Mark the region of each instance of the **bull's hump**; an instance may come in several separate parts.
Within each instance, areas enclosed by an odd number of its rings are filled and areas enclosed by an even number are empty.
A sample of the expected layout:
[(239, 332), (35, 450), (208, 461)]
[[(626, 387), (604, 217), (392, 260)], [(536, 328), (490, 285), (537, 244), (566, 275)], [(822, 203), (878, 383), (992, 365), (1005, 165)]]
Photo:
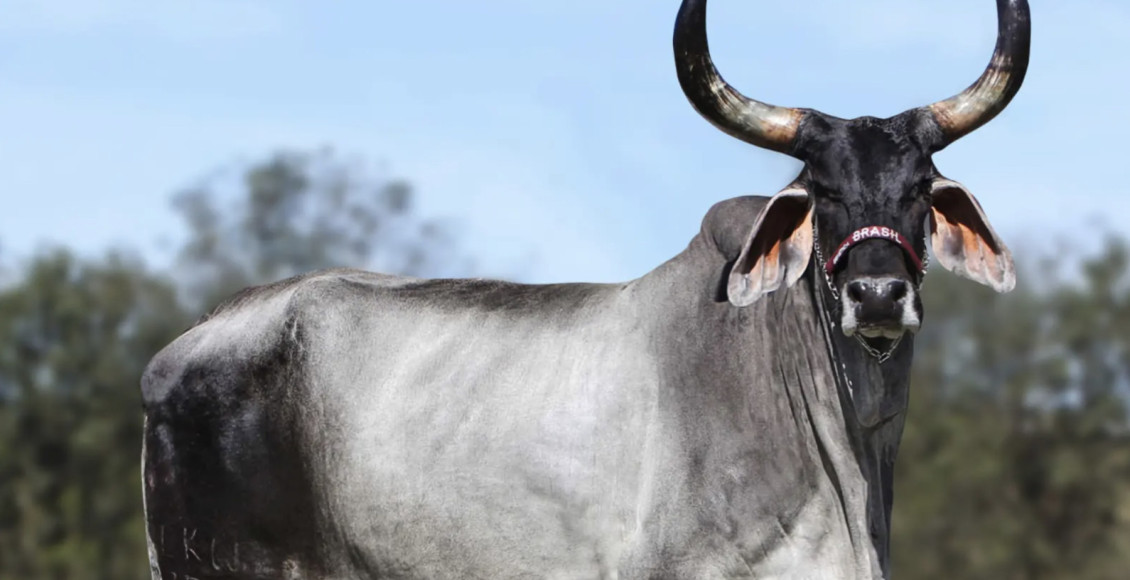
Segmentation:
[(727, 261), (737, 257), (750, 234), (757, 217), (770, 198), (761, 196), (744, 196), (729, 199), (716, 203), (707, 213), (702, 222), (702, 235), (708, 239)]

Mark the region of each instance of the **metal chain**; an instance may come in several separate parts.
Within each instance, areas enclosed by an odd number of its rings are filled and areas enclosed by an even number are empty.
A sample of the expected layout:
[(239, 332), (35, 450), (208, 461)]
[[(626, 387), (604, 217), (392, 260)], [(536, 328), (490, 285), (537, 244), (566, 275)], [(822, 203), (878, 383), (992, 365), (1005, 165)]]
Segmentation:
[(889, 360), (899, 345), (905, 333), (899, 335), (892, 343), (886, 351), (880, 351), (869, 344), (866, 341), (861, 335), (857, 334), (854, 335), (857, 341), (867, 353), (877, 360), (879, 365)]
[(820, 271), (831, 293), (837, 304), (840, 302), (840, 296), (831, 279), (824, 270), (825, 260), (821, 250), (819, 241), (820, 237), (817, 219), (814, 214), (813, 223), (813, 249), (818, 261), (814, 268)]
[(920, 289), (924, 285), (930, 264), (930, 253), (927, 236), (929, 234), (924, 234), (923, 249), (923, 255), (921, 272), (919, 277), (918, 288)]

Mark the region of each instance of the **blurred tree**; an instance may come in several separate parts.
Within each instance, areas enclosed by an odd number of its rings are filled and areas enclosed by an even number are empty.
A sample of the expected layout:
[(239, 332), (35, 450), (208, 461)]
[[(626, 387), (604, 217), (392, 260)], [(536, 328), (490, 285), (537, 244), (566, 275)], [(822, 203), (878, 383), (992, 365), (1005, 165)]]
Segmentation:
[(1130, 567), (1130, 520), (1126, 514), (1130, 477), (1130, 435), (1126, 408), (1130, 369), (1130, 275), (1125, 244), (1112, 239), (1105, 253), (1084, 262), (1080, 275), (1057, 279), (1061, 264), (1051, 259), (1026, 270), (1016, 291), (1002, 296), (943, 272), (933, 272), (923, 292), (928, 320), (917, 340), (910, 412), (897, 466), (893, 530), (895, 573), (902, 578), (980, 578), (1009, 579), (1126, 578)]
[(413, 216), (413, 191), (404, 181), (374, 179), (358, 164), (340, 160), (329, 149), (311, 153), (282, 151), (241, 173), (241, 190), (226, 209), (218, 208), (216, 191), (231, 188), (230, 180), (216, 179), (175, 196), (174, 206), (189, 228), (190, 239), (180, 251), (176, 274), (191, 295), (210, 306), (242, 288), (322, 268), (340, 266), (367, 267), (381, 271), (418, 276), (466, 272), (470, 266), (468, 259), (455, 257), (446, 228), (436, 221)]
[[(41, 255), (14, 274), (0, 292), (0, 579), (148, 579), (139, 472), (141, 425), (139, 376), (150, 358), (190, 325), (205, 309), (242, 287), (316, 269), (335, 266), (367, 267), (407, 274), (434, 274), (468, 268), (468, 261), (455, 258), (442, 225), (413, 216), (413, 193), (404, 182), (375, 180), (324, 151), (316, 153), (283, 152), (241, 171), (236, 185), (221, 177), (175, 197), (174, 206), (190, 228), (173, 273), (151, 273), (138, 258), (115, 253), (98, 260), (83, 260), (64, 250)], [(233, 201), (221, 211), (217, 204), (220, 197)]]
[(185, 327), (188, 318), (177, 302), (173, 286), (149, 273), (136, 259), (118, 255), (84, 263), (63, 250), (35, 258), (19, 283), (0, 292), (0, 482), (0, 578), (139, 578), (145, 559), (137, 452), (141, 433), (137, 379), (149, 356)]

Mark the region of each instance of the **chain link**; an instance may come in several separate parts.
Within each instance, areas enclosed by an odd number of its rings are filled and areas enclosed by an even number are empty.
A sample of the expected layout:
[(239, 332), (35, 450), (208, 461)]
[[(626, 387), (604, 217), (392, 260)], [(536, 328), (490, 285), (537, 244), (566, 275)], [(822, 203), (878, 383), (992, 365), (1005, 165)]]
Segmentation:
[(814, 215), (813, 222), (813, 244), (814, 252), (817, 258), (818, 262), (814, 267), (821, 272), (821, 276), (825, 281), (836, 303), (839, 304), (840, 300), (840, 296), (831, 279), (826, 273), (824, 269), (826, 262), (821, 250), (819, 241), (820, 237), (818, 223)]
[(919, 288), (920, 290), (925, 283), (925, 275), (930, 269), (930, 244), (927, 243), (927, 234), (922, 234), (922, 270), (919, 275)]
[(872, 346), (859, 334), (854, 335), (857, 341), (867, 353), (877, 360), (878, 364), (882, 364), (889, 360), (899, 345), (905, 333), (900, 335), (892, 343), (886, 351), (880, 351)]

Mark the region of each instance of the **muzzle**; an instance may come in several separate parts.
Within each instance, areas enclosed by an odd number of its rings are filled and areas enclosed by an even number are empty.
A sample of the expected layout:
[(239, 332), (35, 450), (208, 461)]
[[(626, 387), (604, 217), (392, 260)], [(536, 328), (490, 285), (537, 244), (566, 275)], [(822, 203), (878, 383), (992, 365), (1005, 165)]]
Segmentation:
[[(855, 282), (845, 288), (849, 295), (843, 297), (841, 327), (845, 334), (855, 337), (865, 351), (881, 363), (887, 361), (898, 346), (906, 329), (916, 330), (920, 322), (920, 315), (915, 309), (915, 289), (904, 282), (887, 278)], [(855, 230), (844, 239), (830, 258), (822, 264), (826, 281), (837, 303), (841, 301), (840, 293), (833, 283), (833, 275), (845, 262), (851, 248), (860, 243), (871, 240), (884, 240), (899, 246), (912, 266), (919, 284), (924, 278), (928, 266), (919, 256), (906, 237), (896, 230), (886, 226), (869, 225)], [(867, 326), (857, 315), (857, 310), (863, 317), (875, 312), (868, 309), (876, 304), (887, 305), (882, 310), (892, 310), (883, 314), (894, 326)], [(871, 337), (884, 335), (891, 339), (887, 348), (881, 351), (864, 339), (865, 334)]]

